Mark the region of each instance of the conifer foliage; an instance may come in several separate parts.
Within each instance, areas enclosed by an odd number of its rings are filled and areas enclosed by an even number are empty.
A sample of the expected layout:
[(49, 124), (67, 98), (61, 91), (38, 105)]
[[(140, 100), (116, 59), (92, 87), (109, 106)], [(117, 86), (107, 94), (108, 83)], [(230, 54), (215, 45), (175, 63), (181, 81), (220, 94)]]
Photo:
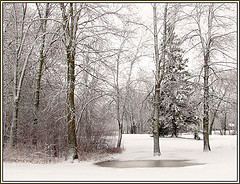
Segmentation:
[(162, 84), (160, 112), (164, 118), (160, 124), (160, 136), (164, 136), (166, 134), (170, 134), (173, 136), (177, 136), (179, 130), (188, 128), (190, 124), (191, 125), (197, 123), (194, 110), (193, 103), (189, 100), (193, 89), (191, 81), (189, 81), (190, 75), (187, 69), (187, 65), (188, 59), (184, 59), (183, 56), (184, 52), (181, 48), (181, 42), (178, 38), (174, 31), (174, 24), (168, 23), (167, 26), (167, 31), (166, 58), (164, 72), (164, 79)]

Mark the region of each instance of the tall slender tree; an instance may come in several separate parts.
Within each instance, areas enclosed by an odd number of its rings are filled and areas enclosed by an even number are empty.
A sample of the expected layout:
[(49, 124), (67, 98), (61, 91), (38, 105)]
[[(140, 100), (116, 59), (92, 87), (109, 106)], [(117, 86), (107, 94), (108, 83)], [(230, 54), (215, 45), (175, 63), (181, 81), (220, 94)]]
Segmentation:
[(122, 137), (123, 129), (123, 121), (121, 119), (120, 99), (121, 98), (119, 81), (120, 75), (120, 66), (121, 56), (123, 53), (123, 49), (126, 42), (127, 42), (128, 36), (125, 36), (122, 41), (120, 45), (120, 47), (117, 55), (116, 62), (116, 79), (115, 83), (116, 93), (116, 110), (118, 126), (118, 135), (117, 148), (120, 148), (121, 146)]
[[(213, 68), (215, 57), (218, 56), (218, 58), (221, 56), (227, 60), (234, 60), (235, 62), (236, 57), (229, 55), (230, 49), (235, 49), (235, 43), (234, 41), (236, 37), (236, 24), (235, 19), (236, 13), (233, 6), (231, 4), (219, 3), (218, 4), (212, 3), (202, 4), (196, 3), (193, 8), (190, 17), (187, 15), (189, 19), (194, 20), (196, 27), (191, 32), (188, 36), (192, 40), (196, 38), (198, 43), (194, 42), (194, 47), (200, 49), (201, 54), (203, 62), (203, 125), (203, 140), (204, 144), (203, 147), (203, 151), (211, 151), (209, 137), (209, 102), (210, 100), (209, 87), (211, 84), (209, 82), (209, 78), (211, 74), (216, 72)], [(223, 11), (227, 11), (229, 15), (221, 16)], [(216, 62), (217, 65), (220, 62)], [(226, 62), (223, 63), (228, 63), (228, 61)]]
[(162, 153), (160, 152), (159, 139), (159, 126), (160, 108), (159, 109), (160, 101), (160, 66), (159, 49), (158, 38), (157, 19), (157, 9), (156, 4), (153, 4), (153, 15), (154, 33), (154, 44), (155, 58), (156, 72), (155, 81), (155, 85), (154, 109), (154, 121), (153, 130), (154, 148), (154, 156), (158, 156)]
[[(165, 60), (166, 52), (166, 48), (167, 20), (167, 10), (168, 4), (166, 3), (164, 8), (163, 29), (163, 34), (161, 48), (160, 47), (158, 41), (159, 41), (157, 24), (158, 26), (157, 11), (157, 7), (155, 2), (153, 5), (153, 26), (154, 32), (153, 30), (154, 42), (154, 46), (155, 64), (156, 68), (155, 79), (154, 100), (154, 116), (153, 129), (154, 149), (154, 156), (159, 156), (161, 155), (159, 143), (159, 128), (161, 116), (160, 110), (160, 106), (161, 84), (164, 77)], [(161, 50), (161, 54), (159, 53), (159, 49)]]
[(13, 117), (11, 126), (10, 137), (10, 145), (11, 147), (15, 147), (17, 143), (18, 120), (19, 118), (19, 105), (21, 97), (23, 83), (25, 76), (25, 75), (29, 61), (29, 59), (31, 55), (37, 39), (40, 38), (35, 35), (35, 40), (27, 49), (26, 44), (32, 23), (31, 19), (27, 21), (28, 17), (27, 12), (28, 8), (27, 7), (27, 3), (22, 3), (24, 4), (12, 4), (12, 11), (13, 19), (14, 24), (13, 31), (15, 35), (13, 40), (14, 41), (10, 42), (10, 46), (13, 45), (13, 51), (14, 55), (13, 57), (15, 61), (14, 69), (13, 86)]
[(66, 102), (67, 106), (67, 116), (68, 138), (68, 147), (69, 151), (68, 156), (70, 160), (78, 159), (77, 146), (77, 142), (75, 128), (75, 107), (74, 100), (75, 78), (75, 58), (76, 54), (77, 38), (77, 34), (79, 15), (79, 10), (77, 10), (76, 4), (71, 3), (67, 4), (61, 3), (62, 19), (63, 20), (62, 24), (64, 33), (64, 37), (63, 40), (66, 52), (67, 72), (67, 98)]
[(49, 3), (46, 3), (45, 6), (45, 11), (43, 16), (38, 3), (36, 3), (40, 20), (40, 28), (42, 36), (41, 37), (41, 41), (39, 55), (38, 64), (38, 68), (36, 80), (35, 99), (34, 105), (35, 109), (34, 111), (35, 117), (33, 123), (33, 131), (32, 144), (35, 145), (37, 144), (37, 138), (36, 134), (38, 122), (38, 114), (40, 99), (40, 91), (42, 74), (43, 70), (43, 66), (45, 59), (45, 53), (44, 53), (46, 38), (47, 20), (48, 19), (50, 10), (50, 6)]

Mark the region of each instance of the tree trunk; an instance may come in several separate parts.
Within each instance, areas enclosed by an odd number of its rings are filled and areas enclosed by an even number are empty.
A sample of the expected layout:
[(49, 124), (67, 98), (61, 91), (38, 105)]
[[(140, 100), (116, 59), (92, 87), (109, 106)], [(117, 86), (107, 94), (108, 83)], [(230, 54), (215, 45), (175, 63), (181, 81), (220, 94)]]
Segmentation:
[(154, 122), (153, 131), (154, 147), (154, 156), (159, 156), (161, 155), (159, 141), (159, 129), (160, 119), (159, 121), (160, 113), (159, 103), (160, 97), (160, 86), (158, 83), (155, 87), (155, 96), (154, 113)]
[[(39, 54), (40, 54), (39, 56), (38, 65), (39, 63), (38, 69), (36, 81), (36, 85), (35, 100), (35, 111), (37, 111), (39, 106), (40, 87), (42, 73), (42, 69), (45, 57), (44, 59), (45, 38), (46, 34), (45, 36), (46, 30), (47, 20), (45, 19), (46, 20), (41, 20), (41, 24), (40, 25), (42, 34), (41, 44)], [(49, 10), (49, 3), (46, 4), (45, 14), (44, 18), (48, 18)], [(42, 19), (40, 10), (39, 11), (39, 15)]]
[[(28, 60), (32, 52), (33, 46), (30, 48), (30, 52), (27, 55), (25, 59), (24, 63), (22, 67), (22, 71), (20, 72), (19, 71), (19, 61), (21, 57), (22, 50), (23, 44), (25, 40), (25, 36), (23, 32), (25, 31), (24, 26), (24, 22), (26, 17), (27, 5), (26, 3), (25, 6), (23, 10), (22, 25), (21, 29), (22, 30), (18, 30), (17, 26), (18, 22), (15, 7), (15, 5), (13, 5), (14, 9), (14, 17), (16, 26), (15, 28), (15, 32), (17, 33), (20, 31), (22, 32), (21, 36), (20, 35), (16, 34), (15, 43), (16, 41), (16, 47), (17, 49), (15, 51), (16, 61), (14, 71), (14, 76), (13, 83), (14, 81), (13, 90), (13, 118), (11, 126), (10, 137), (10, 147), (14, 148), (16, 146), (17, 140), (18, 120), (19, 104), (21, 93), (22, 86), (25, 74), (26, 69), (28, 62)], [(22, 41), (22, 43), (19, 43), (19, 36), (21, 37)], [(19, 79), (18, 78), (19, 72), (20, 74), (21, 72)]]
[[(209, 4), (208, 23), (208, 39), (205, 47), (203, 46), (203, 48), (205, 48), (204, 51), (204, 108), (203, 127), (203, 137), (204, 145), (203, 150), (206, 151), (211, 151), (210, 147), (209, 138), (209, 70), (210, 54), (210, 50), (212, 42), (211, 37), (211, 33), (213, 17), (213, 4), (211, 4), (210, 6)], [(204, 45), (203, 39), (203, 37), (201, 41), (203, 43), (201, 44)]]
[(116, 108), (117, 112), (117, 116), (118, 128), (118, 136), (117, 147), (119, 150), (121, 146), (122, 136), (122, 131), (123, 125), (120, 118), (120, 95), (118, 81), (119, 64), (119, 63), (118, 61), (117, 68), (117, 78), (116, 76), (117, 80), (116, 78), (117, 82), (117, 100), (116, 104), (117, 108), (116, 106), (117, 110)]
[(118, 121), (119, 128), (118, 135), (117, 147), (119, 150), (121, 146), (122, 136), (122, 124)]
[(221, 98), (217, 105), (216, 109), (214, 111), (212, 120), (210, 124), (209, 135), (212, 135), (212, 130), (216, 116), (217, 116), (217, 110), (218, 110), (220, 106), (222, 101), (224, 98), (226, 94), (227, 90), (225, 90), (224, 93)]
[(212, 135), (213, 130), (214, 120), (215, 119), (214, 116), (210, 124), (209, 131), (209, 135)]
[(16, 59), (16, 62), (14, 70), (14, 81), (13, 94), (14, 92), (13, 99), (13, 118), (11, 126), (10, 139), (10, 147), (12, 147), (12, 148), (16, 146), (17, 136), (17, 128), (18, 118), (19, 102), (19, 98), (17, 97), (18, 89), (17, 91), (18, 85), (17, 87), (18, 79), (17, 77), (18, 73), (18, 59)]
[(68, 87), (67, 88), (67, 113), (68, 131), (68, 137), (69, 155), (69, 159), (78, 159), (77, 148), (77, 142), (75, 128), (75, 111), (74, 98), (75, 80), (75, 53), (72, 53), (70, 46), (67, 50), (67, 61), (68, 65), (67, 80)]
[(225, 112), (224, 116), (224, 120), (223, 124), (224, 122), (223, 129), (223, 134), (226, 135), (227, 125), (227, 112)]
[(10, 145), (12, 148), (16, 146), (17, 140), (17, 127), (18, 117), (19, 103), (17, 99), (15, 99), (14, 102), (13, 115), (13, 119), (11, 127), (10, 138)]
[(204, 146), (203, 150), (206, 151), (211, 151), (209, 141), (209, 82), (208, 84), (209, 80), (208, 81), (209, 77), (209, 52), (208, 49), (204, 58), (204, 110), (203, 127), (203, 136)]
[(155, 88), (154, 107), (154, 122), (153, 129), (154, 147), (154, 156), (159, 156), (161, 155), (159, 143), (159, 135), (160, 115), (161, 117), (160, 108), (160, 99), (161, 91), (160, 93), (161, 87), (161, 81), (163, 80), (164, 74), (165, 62), (166, 48), (166, 44), (167, 24), (167, 9), (168, 5), (166, 2), (164, 10), (163, 30), (163, 40), (161, 50), (161, 58), (160, 60), (159, 53), (158, 35), (157, 22), (157, 15), (156, 4), (153, 4), (153, 15), (154, 35), (154, 43), (155, 59), (156, 71)]
[(176, 125), (174, 118), (172, 121), (172, 137), (177, 137), (178, 136), (177, 133), (177, 123)]
[(63, 2), (59, 5), (61, 6), (63, 22), (63, 29), (65, 32), (64, 36), (65, 36), (66, 57), (67, 61), (67, 116), (68, 138), (68, 158), (71, 160), (78, 159), (77, 148), (76, 130), (75, 127), (75, 107), (74, 101), (75, 79), (75, 58), (76, 40), (77, 36), (76, 35), (79, 16), (76, 10), (74, 11), (73, 3), (69, 3), (69, 11), (67, 15), (66, 12), (66, 8)]
[[(39, 66), (38, 65), (38, 70), (36, 79), (36, 83), (35, 100), (35, 104), (34, 102), (35, 110), (35, 118), (33, 122), (32, 132), (33, 136), (32, 140), (32, 144), (36, 146), (37, 142), (37, 134), (36, 136), (38, 121), (38, 112), (40, 100), (40, 93), (41, 81), (43, 66), (45, 58), (44, 56), (45, 40), (45, 36), (47, 23), (47, 19), (43, 20), (41, 20), (41, 24), (40, 25), (42, 34), (41, 45), (39, 54), (40, 54), (38, 62)], [(44, 18), (48, 18), (49, 12), (49, 3), (47, 3), (46, 6)], [(39, 11), (39, 15), (42, 19), (40, 10), (38, 9)]]
[[(119, 74), (120, 70), (119, 72), (120, 59), (122, 48), (124, 45), (127, 39), (124, 39), (120, 46), (120, 47), (117, 58), (116, 63), (117, 61), (116, 65), (117, 63), (116, 70), (116, 109), (117, 117), (118, 129), (119, 127), (118, 131), (118, 135), (117, 148), (119, 149), (121, 146), (122, 137), (123, 129), (123, 122), (121, 121), (120, 108), (120, 96), (119, 79)], [(123, 112), (124, 114), (124, 110), (123, 108)]]
[(210, 124), (209, 133), (209, 135), (212, 135), (212, 131), (215, 119), (217, 112), (215, 109), (212, 119), (212, 120)]
[(157, 19), (157, 10), (155, 2), (153, 5), (153, 16), (154, 34), (154, 44), (155, 60), (156, 70), (155, 83), (155, 87), (154, 106), (154, 116), (153, 121), (154, 119), (153, 126), (153, 137), (154, 145), (153, 143), (154, 148), (154, 152), (153, 155), (155, 156), (159, 156), (161, 155), (159, 141), (159, 127), (160, 119), (159, 121), (160, 115), (160, 74), (160, 64), (159, 51), (158, 38)]

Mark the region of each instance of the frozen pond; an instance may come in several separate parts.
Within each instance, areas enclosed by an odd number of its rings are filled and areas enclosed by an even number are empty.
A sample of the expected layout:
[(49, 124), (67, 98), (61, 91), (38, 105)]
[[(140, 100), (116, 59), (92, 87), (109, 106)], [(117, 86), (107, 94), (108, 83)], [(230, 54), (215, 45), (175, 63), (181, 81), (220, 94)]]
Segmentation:
[(109, 161), (99, 162), (94, 165), (97, 165), (102, 167), (106, 167), (123, 168), (127, 168), (144, 167), (182, 167), (198, 165), (204, 165), (201, 163), (195, 163), (191, 162), (188, 160), (137, 160), (123, 161), (111, 160), (113, 161)]

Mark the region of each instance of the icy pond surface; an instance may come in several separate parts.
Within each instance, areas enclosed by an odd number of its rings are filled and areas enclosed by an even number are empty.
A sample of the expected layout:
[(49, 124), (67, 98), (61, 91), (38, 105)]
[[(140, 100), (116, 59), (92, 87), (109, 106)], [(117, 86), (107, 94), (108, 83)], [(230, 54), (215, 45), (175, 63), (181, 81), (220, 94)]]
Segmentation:
[(137, 160), (121, 161), (113, 160), (111, 161), (107, 161), (95, 163), (95, 165), (101, 166), (102, 167), (106, 167), (123, 168), (127, 168), (144, 167), (182, 167), (198, 165), (204, 165), (201, 163), (195, 163), (191, 162), (188, 160)]

